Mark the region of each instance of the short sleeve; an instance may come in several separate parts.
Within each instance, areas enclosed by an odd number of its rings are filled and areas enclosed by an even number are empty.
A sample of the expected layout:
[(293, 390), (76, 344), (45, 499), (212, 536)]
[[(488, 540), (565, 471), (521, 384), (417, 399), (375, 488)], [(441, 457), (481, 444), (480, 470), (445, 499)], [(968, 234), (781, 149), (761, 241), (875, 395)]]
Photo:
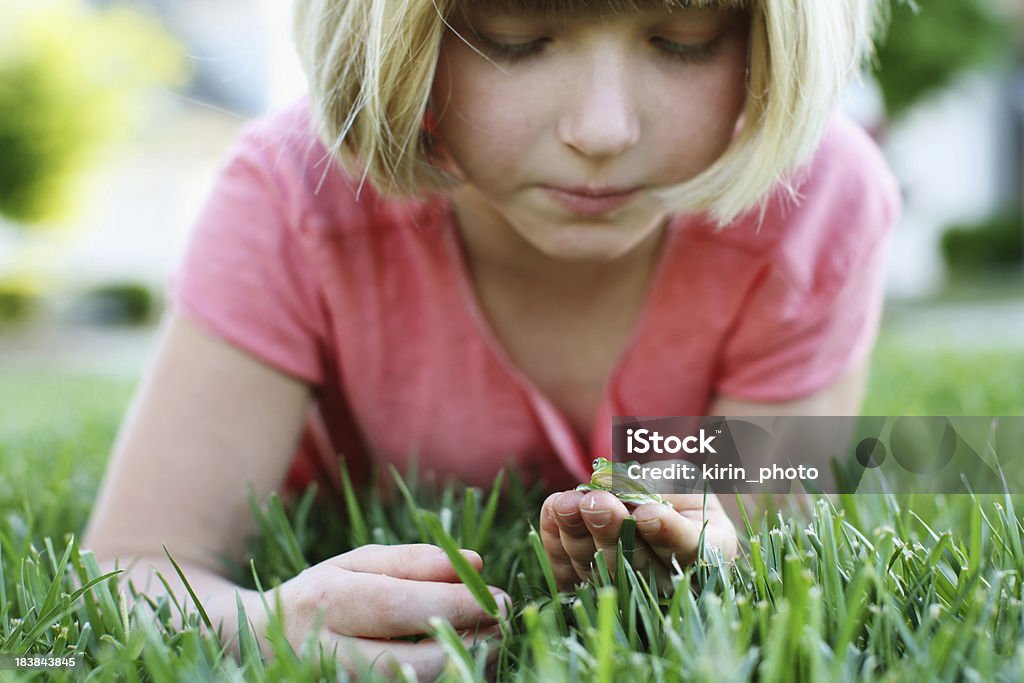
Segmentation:
[(294, 218), (297, 212), (285, 202), (288, 167), (267, 148), (266, 140), (250, 126), (233, 147), (195, 224), (183, 258), (170, 280), (171, 301), (174, 308), (210, 332), (285, 373), (316, 385), (323, 379), (323, 315), (319, 300), (317, 283)]
[(871, 158), (857, 174), (844, 173), (844, 163), (834, 163), (808, 189), (808, 200), (802, 210), (794, 212), (792, 231), (763, 262), (723, 344), (714, 391), (728, 397), (759, 402), (780, 402), (802, 398), (827, 388), (869, 355), (877, 336), (884, 300), (884, 278), (889, 234), (901, 207), (897, 184), (880, 158)]
[(723, 355), (722, 371), (716, 386), (717, 393), (740, 399), (763, 402), (778, 402), (792, 400), (812, 394), (827, 387), (869, 354), (877, 335), (884, 296), (884, 279), (885, 243), (877, 244), (870, 254), (848, 277), (834, 297), (803, 300), (793, 292), (779, 293), (787, 287), (778, 273), (769, 273), (768, 278), (777, 282), (764, 284), (748, 301), (745, 315), (749, 316), (732, 335)]

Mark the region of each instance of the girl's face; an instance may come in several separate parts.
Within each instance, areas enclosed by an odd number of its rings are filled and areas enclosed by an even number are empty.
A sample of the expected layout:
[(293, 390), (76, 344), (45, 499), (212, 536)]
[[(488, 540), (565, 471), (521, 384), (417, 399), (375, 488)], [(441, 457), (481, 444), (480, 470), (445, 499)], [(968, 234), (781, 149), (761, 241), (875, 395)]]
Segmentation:
[(456, 200), (472, 202), (474, 213), (513, 231), (542, 252), (555, 258), (608, 260), (623, 255), (661, 226), (668, 212), (651, 191), (692, 179), (716, 160), (731, 141), (745, 98), (748, 20), (745, 13), (722, 9), (665, 9), (558, 16), (468, 8), (455, 14), (442, 44), (430, 103), (437, 119), (436, 133), (453, 171), (466, 181)]

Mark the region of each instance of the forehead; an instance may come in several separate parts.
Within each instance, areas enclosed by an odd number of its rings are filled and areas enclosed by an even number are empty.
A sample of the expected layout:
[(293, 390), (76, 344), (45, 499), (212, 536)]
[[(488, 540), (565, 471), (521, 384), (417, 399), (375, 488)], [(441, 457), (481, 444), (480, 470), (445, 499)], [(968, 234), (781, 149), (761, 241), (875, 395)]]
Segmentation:
[(597, 14), (620, 13), (631, 11), (687, 9), (740, 9), (747, 8), (753, 0), (456, 0), (455, 6), (467, 9), (517, 14), (561, 15), (587, 13)]

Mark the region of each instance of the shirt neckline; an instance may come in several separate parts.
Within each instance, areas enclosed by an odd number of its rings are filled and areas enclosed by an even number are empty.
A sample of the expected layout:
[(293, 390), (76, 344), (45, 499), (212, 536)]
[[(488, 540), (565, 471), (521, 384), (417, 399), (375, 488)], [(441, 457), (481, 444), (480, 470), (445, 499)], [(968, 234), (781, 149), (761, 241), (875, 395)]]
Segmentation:
[(606, 418), (608, 422), (615, 411), (611, 406), (612, 393), (629, 358), (650, 325), (655, 314), (657, 293), (663, 288), (684, 218), (671, 217), (666, 224), (654, 267), (632, 328), (605, 381), (596, 413), (591, 417), (589, 443), (581, 444), (565, 416), (537, 386), (529, 376), (514, 363), (484, 314), (471, 280), (451, 198), (445, 194), (442, 198), (441, 213), (444, 217), (442, 228), (446, 251), (453, 264), (457, 290), (477, 334), (502, 369), (526, 395), (551, 444), (569, 471), (582, 480), (590, 478), (592, 457), (596, 455), (611, 457), (606, 453), (594, 454), (590, 453), (600, 441), (597, 434)]

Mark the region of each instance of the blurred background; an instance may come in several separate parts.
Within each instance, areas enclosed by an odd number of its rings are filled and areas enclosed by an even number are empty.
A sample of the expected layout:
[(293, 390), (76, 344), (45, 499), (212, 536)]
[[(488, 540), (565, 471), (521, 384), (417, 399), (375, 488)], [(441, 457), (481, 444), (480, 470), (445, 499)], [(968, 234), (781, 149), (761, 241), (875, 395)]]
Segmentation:
[[(169, 274), (182, 254), (192, 222), (228, 147), (244, 121), (299, 97), (305, 89), (289, 37), (291, 0), (0, 0), (0, 379), (4, 421), (10, 427), (18, 412), (12, 407), (40, 388), (89, 377), (81, 391), (100, 396), (111, 386), (112, 413), (118, 414), (151, 353)], [(1024, 414), (1024, 0), (925, 0), (917, 5), (895, 2), (889, 36), (878, 51), (875, 72), (851, 90), (843, 107), (876, 138), (901, 182), (906, 211), (893, 237), (888, 268), (888, 300), (866, 412), (877, 414)]]

